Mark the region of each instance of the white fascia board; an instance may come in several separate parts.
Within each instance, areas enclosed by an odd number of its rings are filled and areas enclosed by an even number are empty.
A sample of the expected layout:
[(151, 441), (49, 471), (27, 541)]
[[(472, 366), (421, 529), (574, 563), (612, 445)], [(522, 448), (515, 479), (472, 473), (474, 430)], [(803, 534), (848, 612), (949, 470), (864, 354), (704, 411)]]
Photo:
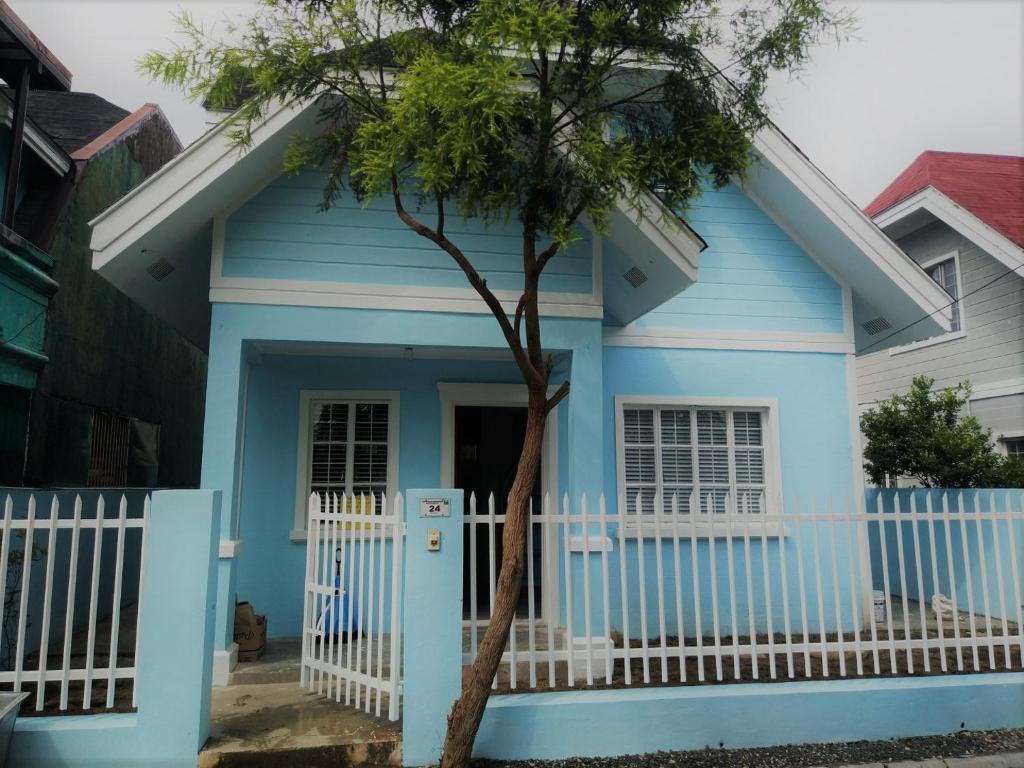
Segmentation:
[(611, 347), (629, 347), (675, 349), (722, 349), (752, 351), (773, 351), (854, 354), (854, 341), (846, 334), (759, 331), (743, 330), (711, 330), (697, 329), (638, 327), (631, 325), (621, 329), (607, 327), (603, 329), (603, 345)]
[(934, 187), (928, 186), (911, 196), (889, 207), (874, 217), (875, 223), (884, 230), (890, 229), (918, 211), (925, 211), (946, 224), (998, 260), (1008, 269), (1017, 270), (1024, 268), (1024, 250)]
[(665, 220), (676, 215), (670, 210), (652, 193), (646, 192), (641, 194), (643, 211), (621, 199), (617, 203), (618, 210), (635, 224), (641, 233), (671, 261), (673, 265), (692, 282), (696, 282), (699, 266), (699, 255), (706, 245), (684, 222), (680, 222), (680, 226), (662, 225), (646, 212), (654, 213)]
[(250, 154), (285, 129), (312, 106), (312, 102), (281, 104), (270, 110), (265, 121), (253, 130), (251, 147), (240, 153), (228, 138), (226, 122), (210, 130), (169, 163), (90, 222), (92, 233), (93, 269), (100, 269), (159, 224), (175, 214), (186, 205), (200, 192), (233, 167), (245, 154)]
[[(855, 246), (927, 315), (935, 315), (938, 322), (948, 330), (950, 319), (948, 294), (932, 280), (774, 126), (769, 126), (756, 135), (753, 142), (755, 150), (770, 163), (826, 217)], [(844, 264), (830, 265), (841, 274)]]

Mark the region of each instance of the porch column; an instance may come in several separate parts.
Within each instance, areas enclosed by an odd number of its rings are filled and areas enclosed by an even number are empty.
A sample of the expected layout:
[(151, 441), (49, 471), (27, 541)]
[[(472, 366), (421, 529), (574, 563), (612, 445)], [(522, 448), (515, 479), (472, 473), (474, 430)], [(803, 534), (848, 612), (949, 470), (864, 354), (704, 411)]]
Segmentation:
[(605, 407), (603, 395), (603, 349), (600, 323), (592, 323), (579, 334), (583, 340), (572, 347), (571, 375), (571, 389), (567, 404), (568, 408), (568, 448), (569, 464), (567, 478), (568, 487), (559, 490), (569, 493), (574, 502), (585, 492), (589, 498), (596, 500), (605, 485), (603, 477), (603, 422)]
[(210, 350), (206, 397), (201, 480), (201, 488), (222, 492), (222, 513), (220, 519), (220, 556), (217, 566), (217, 604), (215, 628), (213, 685), (224, 685), (237, 657), (237, 648), (233, 641), (233, 610), (235, 599), (235, 561), (239, 548), (236, 542), (238, 507), (237, 501), (241, 471), (241, 455), (245, 386), (248, 368), (241, 338), (230, 332), (231, 325), (219, 322), (218, 314), (219, 306), (215, 303), (212, 309)]
[[(449, 489), (416, 490), (406, 494), (406, 523), (403, 627), (404, 671), (403, 690), (402, 763), (406, 766), (435, 765), (439, 760), (451, 707), (460, 694), (462, 679), (462, 621), (464, 494), (462, 490)], [(436, 545), (429, 543), (436, 534)]]

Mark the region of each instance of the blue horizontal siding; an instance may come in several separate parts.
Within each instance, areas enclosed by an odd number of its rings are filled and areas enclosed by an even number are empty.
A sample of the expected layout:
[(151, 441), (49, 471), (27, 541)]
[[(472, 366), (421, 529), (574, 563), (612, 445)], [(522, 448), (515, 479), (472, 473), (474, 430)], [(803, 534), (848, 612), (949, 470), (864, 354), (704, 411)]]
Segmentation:
[(843, 330), (842, 296), (840, 286), (811, 259), (802, 249), (737, 187), (730, 185), (719, 191), (708, 190), (686, 215), (687, 221), (709, 244), (702, 254), (698, 281), (683, 292), (636, 321), (637, 326), (649, 328), (712, 330), (750, 330), (839, 333)]
[[(318, 172), (307, 172), (294, 176), (282, 175), (230, 216), (226, 223), (223, 272), (225, 277), (410, 285), (449, 288), (467, 288), (466, 278), (448, 255), (403, 225), (386, 199), (362, 204), (345, 191), (328, 212), (316, 210), (322, 196), (323, 178)], [(493, 289), (522, 290), (521, 261), (522, 238), (518, 222), (489, 222), (449, 214), (445, 228), (446, 235), (465, 252)], [(542, 278), (542, 289), (549, 292), (592, 293), (592, 245), (590, 233), (581, 227), (579, 240), (551, 261)], [(434, 221), (433, 209), (413, 212), (431, 225)], [(406, 206), (413, 207), (416, 198), (410, 196)]]

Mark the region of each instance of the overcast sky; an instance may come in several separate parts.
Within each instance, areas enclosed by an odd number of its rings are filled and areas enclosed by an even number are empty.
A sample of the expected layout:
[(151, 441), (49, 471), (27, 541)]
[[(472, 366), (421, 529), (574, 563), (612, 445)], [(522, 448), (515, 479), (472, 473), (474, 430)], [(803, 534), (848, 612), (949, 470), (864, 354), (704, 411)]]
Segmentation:
[[(877, 0), (870, 2), (848, 1), (839, 5), (853, 10), (859, 21), (855, 38), (841, 45), (820, 47), (798, 81), (779, 76), (770, 91), (775, 123), (858, 204), (865, 205), (924, 149), (1024, 155), (1024, 0)], [(180, 7), (209, 22), (246, 12), (252, 2), (215, 0), (168, 2), (161, 0), (7, 0), (12, 8), (73, 73), (73, 89), (94, 92), (132, 112), (146, 102), (159, 102), (184, 143), (194, 141), (207, 127), (203, 110), (174, 91), (152, 83), (136, 72), (135, 64), (148, 49), (168, 49), (174, 36), (173, 15)]]

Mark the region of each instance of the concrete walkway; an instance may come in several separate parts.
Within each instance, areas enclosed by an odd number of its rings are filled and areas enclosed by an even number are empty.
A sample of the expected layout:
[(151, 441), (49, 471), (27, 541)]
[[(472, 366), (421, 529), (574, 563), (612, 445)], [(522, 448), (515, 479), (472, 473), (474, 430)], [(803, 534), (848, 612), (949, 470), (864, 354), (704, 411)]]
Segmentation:
[(340, 704), (323, 695), (303, 689), (299, 684), (299, 640), (270, 640), (267, 652), (259, 662), (239, 664), (228, 686), (213, 689), (211, 718), (212, 736), (199, 755), (198, 768), (229, 768), (236, 765), (251, 768), (274, 768), (291, 766), (344, 768), (348, 766), (400, 766), (401, 725)]

